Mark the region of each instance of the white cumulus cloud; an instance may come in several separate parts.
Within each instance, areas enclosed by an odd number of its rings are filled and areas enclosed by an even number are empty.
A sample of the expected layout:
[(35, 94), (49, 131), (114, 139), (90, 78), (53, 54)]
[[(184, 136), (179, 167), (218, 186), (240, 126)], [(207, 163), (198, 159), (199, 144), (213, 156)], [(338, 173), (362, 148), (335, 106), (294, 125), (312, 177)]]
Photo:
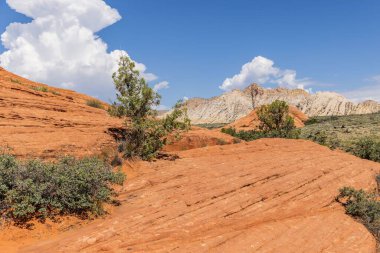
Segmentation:
[[(117, 61), (121, 55), (128, 55), (126, 51), (120, 50), (108, 52), (107, 44), (94, 33), (119, 21), (121, 17), (117, 10), (112, 8), (102, 0), (7, 0), (7, 4), (16, 11), (33, 19), (30, 23), (11, 23), (0, 37), (6, 51), (0, 55), (0, 65), (9, 70), (30, 79), (48, 84), (72, 89), (105, 99), (113, 98), (115, 92), (112, 82), (111, 75), (117, 68)], [(147, 81), (157, 80), (157, 76), (146, 72), (146, 65), (137, 62), (136, 67)]]
[(169, 87), (169, 82), (165, 81), (161, 81), (163, 82), (160, 82), (155, 85), (154, 86), (154, 91), (158, 91), (164, 89), (168, 89)]
[(284, 70), (274, 67), (274, 62), (267, 58), (260, 56), (256, 56), (252, 61), (247, 63), (242, 66), (240, 73), (230, 78), (227, 78), (220, 87), (221, 89), (226, 90), (238, 89), (243, 88), (249, 85), (254, 82), (261, 84), (272, 83), (277, 84), (282, 87), (304, 89), (309, 82), (305, 79), (301, 80), (297, 79), (296, 75), (296, 71), (292, 70)]

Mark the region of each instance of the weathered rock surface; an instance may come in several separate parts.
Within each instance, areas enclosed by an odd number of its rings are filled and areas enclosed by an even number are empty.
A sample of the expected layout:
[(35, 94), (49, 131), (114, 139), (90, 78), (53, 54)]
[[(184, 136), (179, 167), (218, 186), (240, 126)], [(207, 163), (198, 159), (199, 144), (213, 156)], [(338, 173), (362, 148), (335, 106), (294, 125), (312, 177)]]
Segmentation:
[[(87, 101), (94, 98), (71, 91), (50, 87), (43, 84), (33, 82), (15, 75), (0, 68), (0, 148), (9, 147), (13, 149), (13, 153), (21, 157), (56, 158), (65, 155), (85, 156), (100, 153), (102, 149), (114, 143), (112, 136), (108, 133), (110, 128), (121, 127), (121, 122), (117, 119), (109, 117), (105, 110), (97, 109), (86, 105)], [(41, 87), (48, 89), (42, 92)]]
[(199, 148), (210, 146), (221, 145), (233, 144), (234, 143), (241, 142), (241, 140), (235, 138), (229, 135), (222, 133), (219, 129), (211, 130), (199, 127), (194, 126), (187, 132), (183, 133), (178, 137), (174, 135), (168, 137), (167, 145), (163, 149), (163, 151), (170, 152), (177, 151), (181, 151)]
[[(296, 107), (308, 116), (346, 115), (353, 114), (375, 113), (380, 111), (380, 104), (374, 101), (366, 101), (361, 103), (355, 104), (339, 94), (331, 92), (319, 92), (314, 94), (310, 94), (302, 89), (291, 90), (283, 88), (270, 89), (266, 89), (254, 84), (244, 90), (234, 90), (226, 93), (218, 97), (214, 97), (209, 99), (194, 98), (187, 101), (188, 114), (193, 124), (222, 123), (230, 123), (240, 118), (249, 114), (253, 108), (270, 103), (277, 99), (282, 100)], [(252, 98), (251, 94), (253, 94), (253, 104)]]
[(334, 199), (340, 187), (349, 186), (369, 189), (375, 187), (374, 174), (380, 170), (380, 164), (360, 159), (339, 151), (332, 151), (325, 147), (303, 140), (263, 139), (249, 143), (209, 147), (179, 152), (181, 159), (172, 162), (164, 161), (139, 165), (146, 168), (148, 172), (127, 182), (122, 191), (121, 200), (123, 205), (116, 209), (110, 216), (79, 229), (67, 232), (55, 238), (21, 249), (22, 253), (80, 252), (256, 252), (308, 253), (313, 252), (363, 252), (374, 253), (376, 249), (376, 241), (365, 227), (344, 214), (344, 210)]

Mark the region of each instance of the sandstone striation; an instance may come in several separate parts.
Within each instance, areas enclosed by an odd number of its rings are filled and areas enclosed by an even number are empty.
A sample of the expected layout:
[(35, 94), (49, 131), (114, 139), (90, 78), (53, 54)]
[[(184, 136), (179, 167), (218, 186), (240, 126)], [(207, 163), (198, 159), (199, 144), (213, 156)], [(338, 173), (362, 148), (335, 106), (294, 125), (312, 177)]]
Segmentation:
[(230, 123), (249, 114), (255, 108), (262, 105), (271, 103), (275, 100), (282, 100), (297, 108), (310, 117), (315, 116), (348, 115), (353, 114), (362, 114), (380, 112), (380, 104), (374, 101), (366, 101), (356, 104), (350, 101), (341, 95), (333, 92), (319, 92), (312, 94), (300, 89), (291, 90), (283, 88), (269, 89), (262, 88), (255, 83), (244, 90), (235, 90), (225, 93), (220, 96), (207, 99), (195, 98), (187, 101), (188, 114), (193, 124)]
[(56, 158), (65, 155), (84, 156), (99, 153), (105, 148), (110, 145), (114, 145), (114, 140), (110, 133), (110, 129), (120, 127), (121, 123), (120, 120), (110, 117), (105, 110), (95, 108), (85, 105), (87, 101), (94, 98), (71, 91), (50, 87), (43, 84), (30, 81), (0, 68), (0, 143), (1, 148), (11, 148), (13, 153), (20, 157)]
[(359, 188), (372, 189), (375, 185), (374, 174), (380, 170), (380, 164), (363, 160), (339, 151), (334, 151), (305, 140), (262, 139), (253, 142), (231, 145), (207, 147), (177, 153), (182, 158), (173, 162), (165, 161), (140, 164), (147, 172), (128, 181), (122, 190), (120, 199), (123, 204), (107, 217), (80, 228), (66, 232), (57, 237), (20, 249), (22, 253), (79, 252), (87, 253), (102, 252), (281, 252), (285, 253), (302, 252), (355, 252), (372, 253), (376, 251), (376, 241), (365, 227), (345, 214), (343, 208), (335, 200), (339, 188), (347, 185)]

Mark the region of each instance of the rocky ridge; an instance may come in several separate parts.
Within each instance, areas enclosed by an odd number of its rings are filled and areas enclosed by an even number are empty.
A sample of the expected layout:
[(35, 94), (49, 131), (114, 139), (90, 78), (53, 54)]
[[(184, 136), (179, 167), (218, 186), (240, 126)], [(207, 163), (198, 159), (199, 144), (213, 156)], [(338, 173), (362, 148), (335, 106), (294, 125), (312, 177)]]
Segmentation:
[(319, 92), (312, 94), (300, 89), (296, 89), (292, 90), (283, 88), (269, 89), (263, 88), (256, 84), (255, 83), (243, 90), (234, 90), (223, 94), (219, 96), (208, 99), (198, 98), (191, 99), (187, 101), (188, 114), (193, 124), (229, 123), (247, 115), (255, 108), (262, 105), (270, 103), (277, 99), (282, 100), (293, 106), (297, 107), (301, 111), (310, 117), (315, 116), (326, 116), (339, 115), (362, 114), (380, 112), (380, 104), (375, 101), (365, 101), (357, 104), (351, 101), (339, 94), (332, 92)]
[(0, 68), (0, 148), (10, 148), (12, 153), (23, 158), (44, 158), (53, 159), (64, 155), (85, 156), (100, 153), (109, 146), (115, 145), (111, 130), (122, 126), (122, 122), (118, 119), (110, 117), (106, 111), (88, 106), (86, 102), (94, 98), (68, 90), (55, 88), (43, 84), (30, 81)]

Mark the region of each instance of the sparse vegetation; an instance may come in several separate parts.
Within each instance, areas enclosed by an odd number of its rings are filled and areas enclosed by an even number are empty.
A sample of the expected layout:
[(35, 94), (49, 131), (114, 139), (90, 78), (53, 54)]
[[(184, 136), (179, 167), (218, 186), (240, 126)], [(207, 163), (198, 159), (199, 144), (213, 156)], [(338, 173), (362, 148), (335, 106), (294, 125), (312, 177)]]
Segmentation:
[(32, 89), (37, 91), (44, 92), (48, 92), (49, 91), (47, 87), (43, 86), (33, 86)]
[(0, 154), (0, 212), (2, 216), (11, 219), (17, 223), (24, 223), (36, 218), (42, 220), (49, 218), (53, 218), (57, 215), (75, 215), (85, 218), (104, 214), (103, 203), (112, 203), (115, 192), (112, 188), (110, 184), (122, 184), (124, 180), (124, 175), (120, 172), (113, 172), (112, 168), (97, 158), (87, 158), (79, 160), (72, 158), (66, 157), (55, 163), (32, 160), (23, 162), (19, 161), (13, 156), (5, 154)]
[(339, 147), (339, 141), (335, 133), (328, 135), (325, 131), (321, 130), (323, 131), (308, 132), (310, 133), (304, 137), (309, 140), (313, 141), (321, 145), (329, 147), (331, 149), (337, 149), (335, 148)]
[(54, 95), (61, 96), (61, 93), (57, 91), (52, 91), (50, 92)]
[(91, 100), (87, 100), (86, 103), (87, 105), (91, 107), (100, 109), (104, 109), (104, 107), (102, 103), (98, 100), (94, 99), (89, 99)]
[(198, 124), (194, 125), (196, 126), (208, 129), (214, 129), (223, 127), (227, 125), (229, 123), (209, 123), (207, 124)]
[(117, 92), (117, 101), (110, 107), (109, 111), (110, 115), (125, 118), (125, 122), (127, 130), (124, 139), (118, 149), (124, 153), (124, 157), (128, 158), (139, 157), (145, 160), (150, 160), (156, 157), (158, 153), (165, 143), (167, 135), (173, 132), (180, 131), (187, 131), (190, 127), (190, 122), (187, 116), (186, 109), (183, 108), (182, 103), (177, 104), (171, 114), (167, 115), (163, 120), (156, 119), (156, 112), (153, 108), (160, 104), (160, 95), (147, 85), (146, 81), (141, 77), (139, 72), (135, 68), (135, 63), (126, 56), (120, 58), (118, 71), (112, 75)]
[(253, 130), (246, 131), (240, 130), (242, 131), (236, 131), (236, 129), (232, 128), (222, 128), (222, 132), (224, 133), (245, 141), (251, 141), (263, 138), (281, 138), (294, 139), (298, 139), (299, 137), (299, 130), (295, 129), (287, 134), (288, 135), (279, 135), (278, 132), (272, 131), (268, 131), (268, 132)]
[(358, 140), (358, 141), (354, 142), (352, 146), (348, 151), (359, 157), (377, 162), (380, 162), (380, 141), (378, 141), (373, 137), (363, 137)]
[[(361, 189), (357, 190), (351, 187), (345, 187), (340, 189), (340, 193), (337, 198), (337, 201), (341, 203), (345, 207), (346, 213), (352, 216), (357, 219), (366, 226), (369, 231), (379, 240), (380, 238), (380, 205), (378, 193), (373, 193), (367, 192)], [(377, 176), (376, 180), (379, 180), (379, 176)]]
[(323, 145), (329, 146), (331, 148), (340, 148), (340, 149), (351, 153), (362, 158), (376, 161), (380, 161), (380, 113), (376, 113), (374, 114), (339, 116), (334, 116), (314, 117), (308, 120), (305, 127), (301, 130), (301, 138), (309, 139)]
[(10, 77), (10, 81), (14, 83), (21, 84), (22, 84), (20, 80), (11, 78)]
[(217, 140), (217, 145), (225, 145), (229, 143), (223, 139), (219, 138)]
[(237, 131), (235, 130), (237, 129), (229, 127), (231, 128), (223, 128), (222, 127), (221, 132), (232, 136), (245, 141), (251, 141), (266, 137), (266, 135), (261, 131), (249, 130), (251, 131)]

